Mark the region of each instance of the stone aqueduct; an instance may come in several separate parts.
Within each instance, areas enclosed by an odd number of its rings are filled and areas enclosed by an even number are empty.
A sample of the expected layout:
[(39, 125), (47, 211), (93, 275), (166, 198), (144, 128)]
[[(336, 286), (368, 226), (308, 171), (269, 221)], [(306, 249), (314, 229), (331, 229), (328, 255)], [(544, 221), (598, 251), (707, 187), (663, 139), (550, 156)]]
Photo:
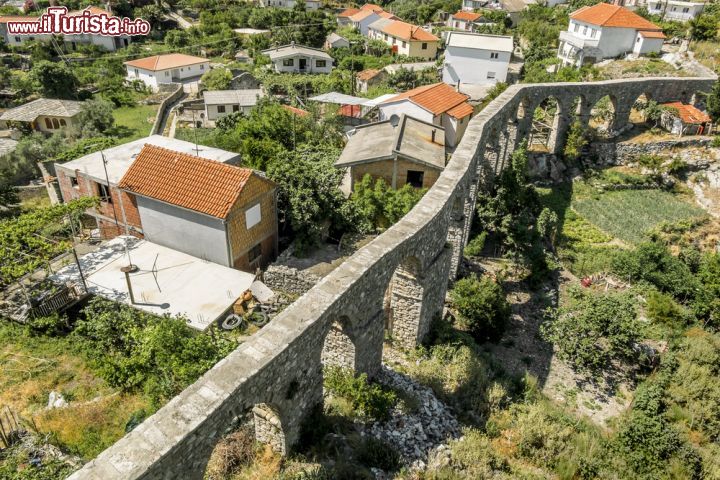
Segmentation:
[(322, 364), (341, 364), (373, 376), (381, 367), (387, 291), (392, 308), (392, 336), (407, 348), (416, 345), (428, 331), (433, 317), (441, 312), (448, 282), (454, 279), (467, 238), (478, 189), (485, 188), (507, 164), (515, 145), (530, 133), (533, 109), (552, 96), (559, 104), (549, 147), (559, 152), (574, 114), (587, 125), (593, 105), (608, 94), (615, 108), (614, 129), (627, 123), (633, 103), (641, 94), (660, 102), (679, 100), (693, 103), (700, 92), (709, 92), (715, 78), (650, 78), (587, 83), (512, 85), (471, 121), (464, 137), (438, 181), (415, 208), (391, 228), (357, 252), (261, 330), (148, 419), (69, 478), (74, 479), (201, 479), (212, 451), (218, 440), (252, 410), (257, 438), (284, 453), (297, 441), (302, 420), (322, 399)]

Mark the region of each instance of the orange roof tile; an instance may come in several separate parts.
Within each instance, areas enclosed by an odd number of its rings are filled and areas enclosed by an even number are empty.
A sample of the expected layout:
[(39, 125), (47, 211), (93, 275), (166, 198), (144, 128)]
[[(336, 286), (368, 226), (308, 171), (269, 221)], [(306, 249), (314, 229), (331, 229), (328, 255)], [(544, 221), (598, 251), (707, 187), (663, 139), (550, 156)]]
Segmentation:
[(239, 197), (244, 186), (253, 173), (251, 170), (170, 150), (157, 146), (146, 144), (118, 184), (119, 188), (147, 197), (219, 218), (226, 218)]
[(348, 8), (343, 11), (336, 16), (339, 17), (349, 17), (359, 12), (360, 10), (356, 8)]
[(683, 123), (692, 124), (698, 124), (710, 122), (711, 120), (710, 116), (706, 113), (698, 109), (695, 106), (679, 102), (664, 103), (663, 106), (677, 110), (679, 116)]
[(466, 21), (470, 21), (472, 22), (477, 20), (482, 17), (482, 14), (478, 13), (463, 11), (459, 11), (451, 15), (455, 19)]
[(89, 6), (84, 9), (75, 11), (68, 12), (68, 16), (75, 16), (80, 15), (86, 10), (87, 10), (94, 15), (99, 15), (112, 16), (112, 14), (106, 10), (102, 8), (94, 6)]
[(357, 73), (356, 78), (361, 81), (365, 81), (369, 80), (373, 78), (380, 73), (381, 73), (382, 70), (376, 69), (367, 69)]
[(282, 107), (290, 112), (295, 114), (301, 117), (304, 117), (310, 115), (310, 112), (300, 109), (299, 108), (287, 105), (282, 105)]
[(124, 62), (125, 65), (129, 65), (135, 67), (153, 71), (156, 71), (187, 66), (207, 62), (210, 60), (203, 58), (184, 54), (174, 53), (172, 54), (158, 55)]
[(377, 13), (378, 12), (382, 12), (383, 8), (381, 6), (374, 4), (368, 3), (361, 6), (361, 10), (369, 10)]
[(370, 10), (362, 10), (358, 12), (349, 17), (353, 22), (358, 22), (376, 13)]
[(570, 18), (594, 25), (610, 27), (627, 28), (633, 28), (641, 30), (658, 31), (662, 29), (651, 22), (623, 7), (604, 3), (599, 3), (593, 6), (580, 8), (571, 14)]
[(447, 111), (446, 113), (454, 118), (459, 119), (472, 115), (474, 111), (473, 107), (469, 103), (465, 102), (466, 103), (461, 103)]
[(644, 30), (639, 32), (640, 35), (646, 38), (658, 38), (662, 39), (666, 38), (666, 37), (662, 31), (648, 31)]
[(379, 16), (383, 18), (395, 20), (399, 20), (399, 17), (398, 17), (393, 14), (389, 12), (381, 11), (383, 12), (376, 12)]
[(36, 21), (40, 18), (36, 16), (0, 16), (0, 24), (2, 24), (10, 22), (17, 22)]
[(427, 42), (440, 40), (436, 36), (422, 29), (421, 27), (400, 21), (395, 21), (383, 27), (383, 32), (398, 38), (408, 41), (422, 41)]
[[(458, 92), (452, 87), (442, 82), (434, 84), (419, 87), (400, 94), (382, 103), (388, 103), (395, 102), (399, 100), (408, 99), (414, 103), (436, 115), (447, 112), (467, 102), (468, 96)], [(461, 114), (462, 110), (458, 108), (454, 113)], [(455, 118), (461, 118), (467, 115), (463, 115)]]

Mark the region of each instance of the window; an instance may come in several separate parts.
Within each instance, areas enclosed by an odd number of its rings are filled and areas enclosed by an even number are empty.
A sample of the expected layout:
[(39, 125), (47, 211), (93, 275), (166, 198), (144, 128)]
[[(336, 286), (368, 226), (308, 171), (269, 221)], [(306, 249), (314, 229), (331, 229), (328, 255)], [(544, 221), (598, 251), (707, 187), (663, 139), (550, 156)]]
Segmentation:
[(245, 211), (246, 223), (246, 229), (250, 229), (254, 226), (260, 223), (261, 219), (261, 207), (259, 202), (253, 206), (249, 208)]
[(583, 26), (583, 29), (582, 34), (585, 35), (587, 34), (587, 26)]
[(200, 70), (204, 70), (204, 64), (201, 64), (200, 66)]
[(416, 171), (408, 170), (407, 172), (406, 183), (416, 188), (422, 188), (423, 185), (424, 173), (423, 171)]
[(317, 60), (315, 61), (316, 67), (321, 68), (325, 68), (326, 66), (326, 60)]
[(36, 38), (31, 36), (27, 39), (30, 41), (34, 41), (35, 39)]
[(591, 34), (591, 38), (595, 38), (598, 32), (597, 30), (593, 29), (592, 28)]
[(218, 105), (217, 108), (218, 113), (225, 113), (226, 110), (224, 105)]
[(60, 119), (59, 122), (60, 122), (60, 126), (64, 127), (65, 126), (67, 125), (65, 120), (64, 119)]
[(166, 71), (165, 70), (165, 75), (166, 77), (170, 76), (170, 72)]
[(673, 12), (677, 11), (677, 9), (678, 8), (674, 7), (672, 9)]
[(21, 43), (21, 37), (16, 37), (18, 36), (14, 37), (15, 38), (15, 42), (17, 43)]
[(254, 262), (260, 259), (262, 255), (262, 248), (261, 243), (258, 243), (258, 244), (254, 246), (249, 250), (248, 255), (248, 262), (252, 264)]
[(402, 48), (406, 48), (406, 44), (407, 45), (405, 41), (403, 41), (402, 44)]
[(45, 118), (45, 125), (47, 129), (53, 129), (52, 123), (50, 118)]
[(77, 177), (69, 177), (71, 186), (72, 188), (79, 189), (79, 185)]
[(428, 44), (424, 42), (421, 45), (421, 49), (423, 50), (427, 50), (428, 46)]
[(641, 40), (640, 36), (638, 36), (636, 40), (636, 43), (639, 43)]
[(384, 40), (388, 40), (388, 35), (386, 34), (384, 34)]
[(491, 52), (490, 54), (490, 58), (493, 59), (498, 59), (499, 57), (499, 53), (497, 52)]
[(240, 106), (238, 105), (233, 105), (233, 112), (238, 112), (240, 110)]
[(459, 22), (456, 21), (455, 24), (455, 28), (459, 28)]
[(574, 24), (573, 31), (574, 32), (578, 32), (579, 30), (579, 26), (578, 24)]
[(98, 184), (98, 195), (102, 201), (108, 203), (112, 203), (112, 198), (109, 187), (103, 184)]
[(496, 75), (496, 72), (488, 71), (487, 74), (487, 79), (495, 79)]
[(689, 11), (689, 7), (685, 7), (684, 9), (683, 7), (683, 13), (688, 13)]
[(134, 69), (134, 74), (136, 77), (139, 76), (139, 73), (138, 69)]
[(294, 59), (290, 58), (288, 59), (283, 59), (283, 66), (288, 67), (293, 67), (294, 65)]

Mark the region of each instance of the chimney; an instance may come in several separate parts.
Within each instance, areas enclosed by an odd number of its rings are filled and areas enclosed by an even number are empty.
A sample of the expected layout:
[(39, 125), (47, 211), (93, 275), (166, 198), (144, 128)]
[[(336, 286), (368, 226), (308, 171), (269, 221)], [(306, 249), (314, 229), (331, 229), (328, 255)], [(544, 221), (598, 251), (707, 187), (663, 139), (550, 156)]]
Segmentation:
[(293, 39), (291, 42), (291, 47), (295, 47), (295, 42)]

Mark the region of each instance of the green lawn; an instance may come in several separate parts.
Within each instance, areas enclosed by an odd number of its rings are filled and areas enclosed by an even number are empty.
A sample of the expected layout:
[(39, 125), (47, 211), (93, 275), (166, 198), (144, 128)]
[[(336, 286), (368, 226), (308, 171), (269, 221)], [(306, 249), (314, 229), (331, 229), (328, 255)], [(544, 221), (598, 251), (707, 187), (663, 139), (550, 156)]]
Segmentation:
[(673, 223), (691, 218), (707, 215), (702, 209), (680, 199), (670, 193), (659, 190), (623, 190), (599, 194), (586, 198), (572, 201), (572, 208), (587, 220), (604, 231), (628, 243), (638, 243), (645, 239), (645, 233), (664, 222)]
[(186, 141), (194, 143), (196, 140), (199, 144), (210, 145), (211, 147), (210, 143), (204, 141), (216, 130), (209, 128), (177, 128), (175, 134), (175, 138)]
[(114, 110), (113, 113), (115, 120), (115, 125), (110, 134), (120, 137), (125, 141), (132, 141), (149, 135), (156, 116), (158, 111), (159, 105), (138, 105), (133, 107), (121, 107)]

